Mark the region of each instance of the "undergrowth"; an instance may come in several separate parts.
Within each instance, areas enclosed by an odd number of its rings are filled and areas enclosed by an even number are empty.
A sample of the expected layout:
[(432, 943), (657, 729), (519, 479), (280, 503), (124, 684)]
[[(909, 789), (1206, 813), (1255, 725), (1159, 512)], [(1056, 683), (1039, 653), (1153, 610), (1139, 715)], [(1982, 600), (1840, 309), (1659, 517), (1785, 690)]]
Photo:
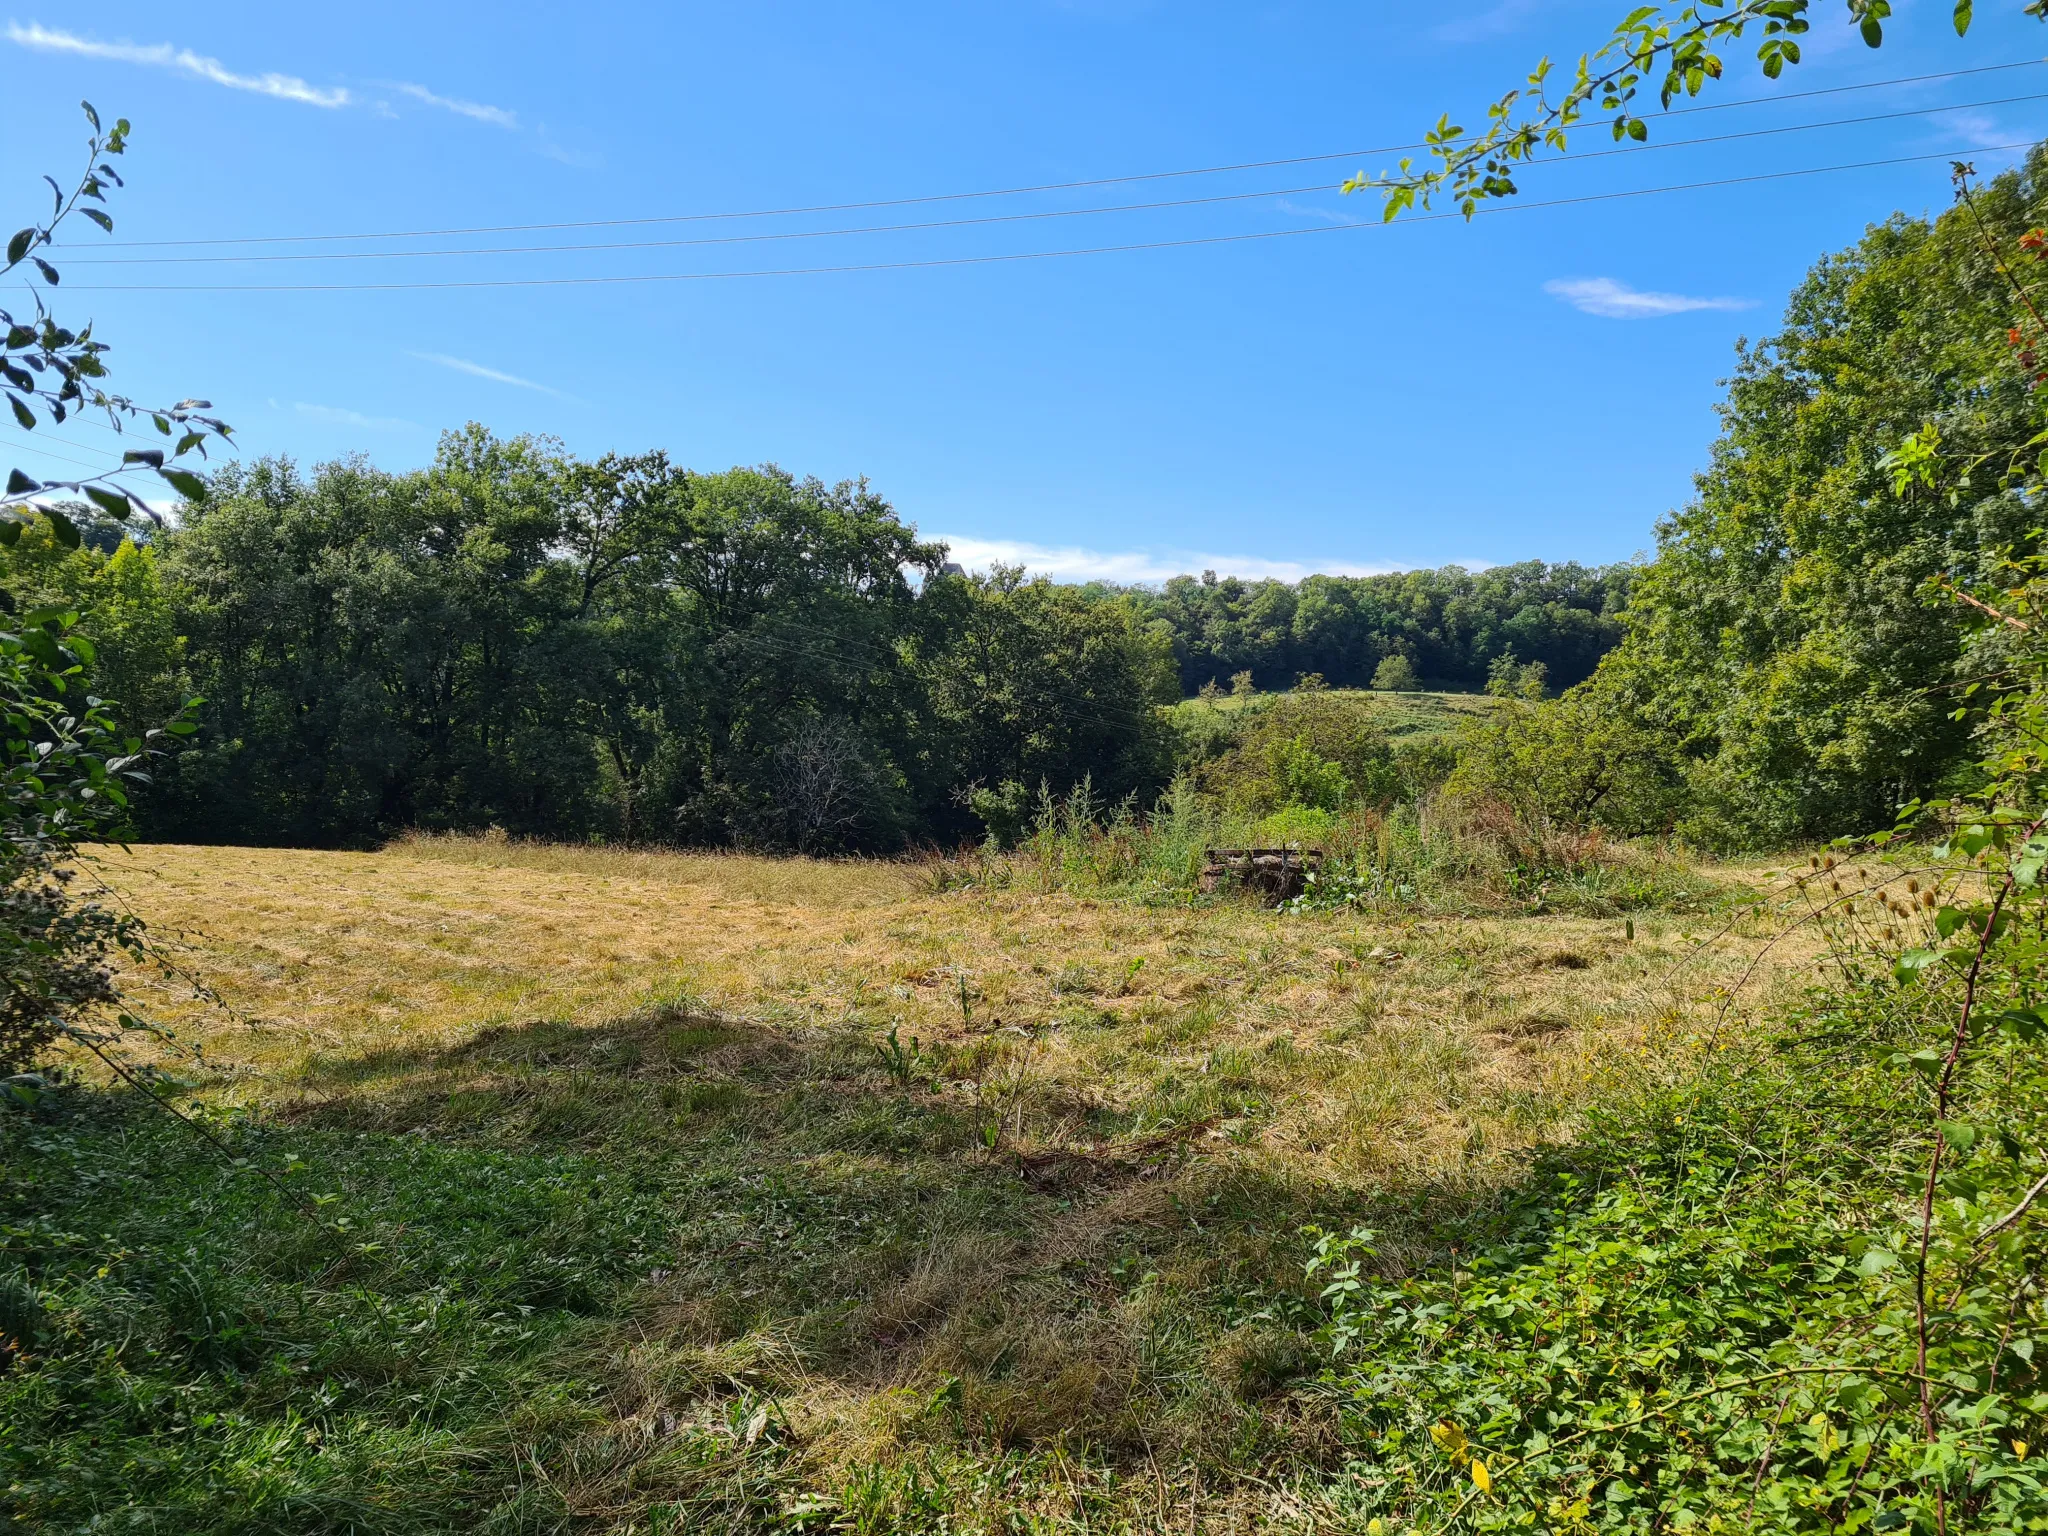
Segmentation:
[[(1650, 912), (1705, 914), (1724, 908), (1741, 894), (1705, 873), (1685, 850), (1530, 822), (1499, 805), (1428, 796), (1419, 802), (1333, 812), (1293, 804), (1263, 816), (1234, 811), (1182, 780), (1146, 815), (1131, 801), (1104, 805), (1085, 781), (1063, 798), (1042, 791), (1027, 828), (1013, 849), (989, 846), (929, 865), (928, 882), (940, 889), (962, 886), (1104, 894), (1169, 906), (1198, 901), (1206, 849), (1284, 846), (1321, 854), (1321, 869), (1289, 910), (1472, 915), (1507, 911), (1605, 917)], [(1225, 889), (1220, 899), (1240, 899), (1244, 893)]]

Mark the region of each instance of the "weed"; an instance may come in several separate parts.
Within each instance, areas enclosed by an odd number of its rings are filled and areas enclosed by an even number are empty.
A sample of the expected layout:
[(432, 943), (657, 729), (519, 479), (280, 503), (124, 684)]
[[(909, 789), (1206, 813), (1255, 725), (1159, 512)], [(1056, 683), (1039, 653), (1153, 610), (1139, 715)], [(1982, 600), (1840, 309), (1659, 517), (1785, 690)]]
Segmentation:
[(918, 1071), (921, 1054), (921, 1042), (913, 1036), (906, 1048), (899, 1039), (899, 1025), (892, 1024), (884, 1042), (875, 1048), (886, 1073), (900, 1086), (909, 1087)]

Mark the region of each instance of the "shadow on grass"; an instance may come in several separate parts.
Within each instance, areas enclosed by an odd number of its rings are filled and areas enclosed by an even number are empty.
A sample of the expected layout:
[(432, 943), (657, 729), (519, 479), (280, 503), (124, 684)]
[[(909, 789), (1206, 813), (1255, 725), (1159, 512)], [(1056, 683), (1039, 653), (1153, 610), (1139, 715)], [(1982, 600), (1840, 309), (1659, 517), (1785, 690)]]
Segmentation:
[(200, 1530), (622, 1529), (667, 1508), (677, 1530), (785, 1529), (806, 1497), (833, 1518), (869, 1508), (873, 1530), (933, 1529), (975, 1507), (1072, 1509), (1079, 1486), (1123, 1519), (1192, 1478), (1210, 1500), (1332, 1465), (1340, 1450), (1306, 1380), (1318, 1367), (1300, 1227), (1366, 1221), (1418, 1231), (1471, 1205), (1469, 1191), (1418, 1189), (1392, 1202), (1286, 1175), (1200, 1133), (1077, 1145), (1050, 1161), (1019, 1155), (1032, 1121), (992, 1115), (980, 1079), (947, 1077), (967, 1056), (895, 1073), (872, 1039), (853, 1029), (801, 1033), (659, 1007), (593, 1027), (543, 1021), (486, 1030), (458, 1045), (311, 1063), (299, 1098), (272, 1116), (222, 1123), (238, 1158), (274, 1170), (319, 1208), (316, 1224), (131, 1096), (75, 1092), (51, 1118), (0, 1117), (0, 1287), (21, 1276), (13, 1370), (0, 1375), (0, 1485), (47, 1530), (81, 1528), (112, 1506), (156, 1510), (138, 1529)]

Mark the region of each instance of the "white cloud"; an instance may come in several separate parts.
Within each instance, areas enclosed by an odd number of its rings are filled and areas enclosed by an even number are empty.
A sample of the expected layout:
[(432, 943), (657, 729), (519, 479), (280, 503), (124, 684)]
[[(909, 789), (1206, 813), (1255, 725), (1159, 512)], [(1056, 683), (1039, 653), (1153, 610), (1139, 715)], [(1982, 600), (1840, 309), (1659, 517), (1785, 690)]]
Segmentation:
[(169, 69), (227, 87), (328, 109), (348, 106), (355, 100), (345, 88), (320, 89), (297, 77), (272, 72), (254, 76), (233, 73), (217, 60), (167, 43), (148, 45), (97, 42), (69, 32), (10, 22), (7, 27), (8, 40), (27, 48)]
[(1295, 582), (1311, 574), (1348, 575), (1382, 574), (1404, 568), (1390, 563), (1369, 563), (1338, 559), (1305, 563), (1239, 555), (1213, 554), (1168, 549), (1101, 551), (1079, 546), (1046, 546), (1028, 542), (941, 534), (933, 536), (949, 547), (948, 559), (972, 570), (984, 571), (994, 564), (1021, 565), (1033, 575), (1064, 581), (1100, 580), (1120, 584), (1157, 584), (1177, 575), (1196, 575), (1210, 569), (1222, 576)]
[(1624, 319), (1654, 318), (1696, 311), (1737, 311), (1752, 308), (1756, 301), (1730, 297), (1700, 297), (1636, 290), (1610, 277), (1553, 280), (1544, 284), (1544, 291), (1584, 312), (1609, 318)]
[(319, 422), (365, 430), (425, 430), (417, 424), (405, 419), (374, 417), (349, 409), (304, 402), (294, 402), (293, 409), (300, 415)]
[(393, 81), (390, 88), (415, 100), (471, 119), (514, 131), (518, 128), (516, 115), (510, 110), (457, 98), (443, 97), (420, 85)]
[(453, 370), (491, 381), (535, 391), (566, 400), (574, 400), (572, 396), (552, 387), (464, 359), (438, 353), (410, 352), (409, 356)]

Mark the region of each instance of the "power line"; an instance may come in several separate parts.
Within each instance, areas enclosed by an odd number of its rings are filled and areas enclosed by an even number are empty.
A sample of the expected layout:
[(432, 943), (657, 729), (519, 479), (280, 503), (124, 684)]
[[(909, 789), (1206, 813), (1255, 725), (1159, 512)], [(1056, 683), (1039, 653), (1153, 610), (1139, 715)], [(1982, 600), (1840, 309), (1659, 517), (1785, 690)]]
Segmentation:
[[(899, 233), (1164, 210), (1309, 194), (1329, 190), (1327, 184), (1318, 184), (1140, 203), (844, 228), (654, 240), (490, 247), (221, 255), (84, 257), (68, 259), (66, 266), (226, 264), (371, 260), (596, 252), (733, 245), (886, 233)], [(1688, 139), (1635, 144), (1574, 155), (1550, 164), (1567, 164), (1591, 159), (1716, 144), (2048, 100), (2048, 92), (1760, 129)]]
[[(1193, 168), (992, 189), (877, 200), (710, 213), (315, 235), (291, 235), (110, 242), (113, 247), (162, 248), (445, 237), (748, 219), (869, 210), (1073, 190), (1329, 162), (1424, 148), (1425, 144), (1407, 143), (1335, 152)], [(1867, 90), (1937, 82), (2042, 65), (2047, 59), (2031, 59), (1996, 65), (1670, 109), (1657, 115), (1667, 118), (1823, 97)]]
[[(735, 271), (358, 283), (218, 284), (128, 283), (78, 285), (67, 291), (98, 292), (280, 293), (285, 292), (372, 292), (601, 286), (828, 275), (984, 265), (1256, 242), (1393, 226), (1377, 221), (1017, 253)], [(1477, 216), (1590, 204), (1957, 158), (1953, 151), (1932, 153), (1535, 201), (1490, 204), (1476, 210)], [(1460, 212), (1415, 215), (1398, 221), (1402, 225), (1464, 218)], [(2032, 140), (1977, 147), (1971, 152), (1988, 154), (2031, 148)]]
[[(104, 463), (97, 464), (69, 457), (42, 447), (39, 441), (31, 439), (14, 444), (9, 451), (17, 454), (25, 450), (34, 452), (51, 459), (76, 467), (92, 470), (97, 474), (106, 473), (110, 467)], [(58, 440), (65, 441), (66, 445), (88, 452), (92, 451), (89, 445), (70, 443), (66, 440)]]

